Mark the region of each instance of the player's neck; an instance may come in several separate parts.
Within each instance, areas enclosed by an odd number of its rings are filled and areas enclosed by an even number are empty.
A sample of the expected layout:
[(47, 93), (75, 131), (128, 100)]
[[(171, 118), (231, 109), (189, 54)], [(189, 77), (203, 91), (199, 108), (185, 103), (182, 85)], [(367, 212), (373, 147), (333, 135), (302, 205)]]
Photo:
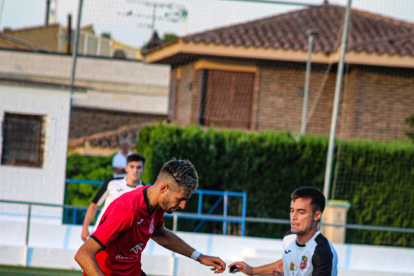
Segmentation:
[(319, 229), (315, 228), (313, 230), (312, 228), (309, 232), (302, 234), (304, 235), (297, 235), (296, 241), (299, 245), (303, 245), (305, 244), (315, 235), (318, 230)]
[(156, 191), (154, 185), (147, 188), (147, 195), (150, 207), (149, 205), (148, 208), (152, 211), (158, 208), (159, 207), (158, 196), (156, 193)]
[(127, 177), (126, 178), (126, 182), (128, 186), (136, 187), (140, 184), (141, 180), (139, 179), (135, 181), (131, 180)]

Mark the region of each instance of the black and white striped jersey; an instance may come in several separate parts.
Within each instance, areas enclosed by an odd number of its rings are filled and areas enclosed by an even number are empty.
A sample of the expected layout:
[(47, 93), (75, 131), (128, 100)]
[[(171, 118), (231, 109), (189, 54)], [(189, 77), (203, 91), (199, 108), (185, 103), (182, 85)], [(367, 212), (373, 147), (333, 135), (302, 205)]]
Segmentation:
[(331, 242), (318, 231), (306, 244), (302, 245), (298, 244), (296, 240), (296, 234), (292, 234), (289, 230), (285, 235), (283, 241), (284, 251), (283, 258), (284, 276), (336, 276), (338, 273), (337, 267), (338, 259), (337, 254)]
[(106, 210), (109, 205), (116, 199), (123, 194), (127, 192), (135, 190), (135, 189), (144, 185), (141, 180), (139, 185), (135, 187), (128, 185), (126, 181), (126, 177), (122, 178), (114, 178), (107, 180), (99, 190), (93, 199), (92, 202), (100, 206), (105, 202), (104, 207), (103, 207), (95, 224), (94, 231), (95, 231), (102, 216)]

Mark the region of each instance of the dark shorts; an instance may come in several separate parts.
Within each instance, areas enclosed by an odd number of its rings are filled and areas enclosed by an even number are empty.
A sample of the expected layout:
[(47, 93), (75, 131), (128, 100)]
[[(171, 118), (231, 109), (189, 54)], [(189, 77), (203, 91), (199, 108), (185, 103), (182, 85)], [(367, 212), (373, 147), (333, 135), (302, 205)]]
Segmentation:
[(145, 272), (143, 271), (142, 270), (141, 276), (147, 276)]

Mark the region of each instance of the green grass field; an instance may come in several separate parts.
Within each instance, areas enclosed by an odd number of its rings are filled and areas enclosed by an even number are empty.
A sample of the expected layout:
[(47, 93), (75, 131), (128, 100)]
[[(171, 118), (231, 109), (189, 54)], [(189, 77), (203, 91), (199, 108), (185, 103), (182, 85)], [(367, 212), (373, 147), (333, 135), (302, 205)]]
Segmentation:
[(81, 271), (71, 270), (58, 270), (52, 269), (36, 268), (32, 268), (16, 266), (0, 266), (0, 275), (3, 276), (39, 276), (43, 275), (48, 276), (81, 276), (82, 272)]
[(49, 269), (41, 268), (22, 267), (20, 266), (1, 266), (0, 264), (0, 275), (3, 276), (82, 276), (82, 271), (70, 270)]

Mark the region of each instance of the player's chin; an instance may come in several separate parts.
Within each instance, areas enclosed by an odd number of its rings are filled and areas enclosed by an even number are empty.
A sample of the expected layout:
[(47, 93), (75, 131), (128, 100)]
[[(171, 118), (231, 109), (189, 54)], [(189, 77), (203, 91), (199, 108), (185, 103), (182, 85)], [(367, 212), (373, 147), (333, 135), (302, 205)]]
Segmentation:
[(166, 213), (171, 214), (176, 210), (174, 208), (170, 208), (170, 209), (165, 210)]

